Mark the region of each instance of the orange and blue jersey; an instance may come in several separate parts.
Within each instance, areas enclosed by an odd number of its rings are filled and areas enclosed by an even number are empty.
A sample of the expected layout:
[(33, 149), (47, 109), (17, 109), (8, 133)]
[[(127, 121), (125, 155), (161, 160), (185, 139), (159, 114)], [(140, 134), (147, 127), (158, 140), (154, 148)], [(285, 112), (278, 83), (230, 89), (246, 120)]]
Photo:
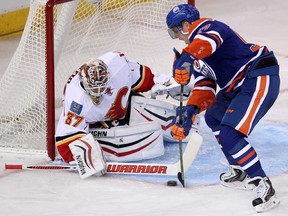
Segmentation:
[[(278, 96), (280, 83), (279, 76), (279, 66), (273, 52), (269, 52), (267, 48), (252, 43), (248, 43), (227, 25), (221, 22), (211, 19), (203, 18), (197, 20), (191, 24), (189, 31), (189, 38), (190, 44), (182, 51), (189, 53), (195, 57), (194, 67), (195, 86), (187, 104), (199, 106), (202, 111), (206, 108), (205, 119), (207, 125), (211, 128), (225, 155), (230, 164), (237, 164), (241, 166), (250, 177), (260, 176), (264, 177), (266, 175), (261, 167), (256, 151), (244, 138), (249, 135), (255, 126), (259, 121), (267, 112), (273, 104)], [(217, 84), (221, 89), (216, 96), (216, 88)]]
[[(223, 90), (227, 92), (232, 92), (240, 87), (246, 75), (247, 67), (256, 59), (260, 56), (268, 52), (267, 48), (252, 43), (248, 43), (238, 34), (227, 25), (219, 21), (208, 18), (202, 18), (192, 23), (189, 30), (189, 39), (190, 43), (187, 47), (183, 49), (183, 52), (187, 52), (194, 56), (196, 60), (193, 67), (196, 68), (194, 75), (195, 79), (195, 90), (207, 87), (206, 90), (209, 90), (215, 94), (216, 84)], [(204, 62), (205, 68), (201, 67), (197, 71), (197, 64), (200, 64), (199, 60)], [(191, 104), (195, 103), (195, 99), (191, 99)]]

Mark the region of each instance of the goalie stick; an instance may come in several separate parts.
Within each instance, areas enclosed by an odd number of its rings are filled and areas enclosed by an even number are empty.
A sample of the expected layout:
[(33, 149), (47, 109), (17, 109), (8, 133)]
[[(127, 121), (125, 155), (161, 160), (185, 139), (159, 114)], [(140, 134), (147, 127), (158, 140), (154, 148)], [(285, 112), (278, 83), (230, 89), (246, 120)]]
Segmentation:
[[(111, 162), (107, 162), (107, 170), (106, 170), (108, 174), (129, 174), (138, 175), (136, 174), (143, 175), (158, 175), (177, 176), (180, 169), (181, 169), (181, 165), (180, 160), (173, 164), (165, 164), (143, 163), (133, 163)], [(186, 146), (183, 156), (183, 167), (185, 173), (189, 168), (195, 159), (199, 149), (202, 143), (203, 137), (196, 132), (194, 132), (191, 136), (189, 141)], [(5, 169), (8, 170), (16, 169), (21, 170), (68, 170), (66, 171), (73, 170), (77, 170), (77, 167), (73, 165), (34, 165), (12, 164), (5, 164)]]

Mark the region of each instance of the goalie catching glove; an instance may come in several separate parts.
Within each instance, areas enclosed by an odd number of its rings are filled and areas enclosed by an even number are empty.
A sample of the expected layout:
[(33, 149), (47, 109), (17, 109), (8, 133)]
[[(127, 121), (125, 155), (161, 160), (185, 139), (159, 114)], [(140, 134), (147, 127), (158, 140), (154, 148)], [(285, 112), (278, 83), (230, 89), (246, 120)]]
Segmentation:
[[(154, 76), (154, 81), (155, 85), (152, 87), (151, 92), (151, 98), (155, 99), (157, 95), (163, 95), (167, 94), (167, 96), (170, 96), (174, 99), (179, 101), (180, 99), (181, 87), (174, 79), (174, 78), (165, 74), (158, 74)], [(192, 81), (185, 86), (184, 85), (183, 94), (183, 100), (188, 100), (189, 97), (191, 92), (193, 89), (194, 85)]]
[(186, 138), (186, 137), (189, 133), (196, 116), (199, 112), (199, 108), (195, 106), (183, 106), (182, 109), (182, 119), (180, 119), (180, 107), (177, 107), (176, 111), (176, 115), (172, 122), (173, 124), (172, 128), (171, 129), (171, 133), (172, 137), (176, 140), (182, 140)]

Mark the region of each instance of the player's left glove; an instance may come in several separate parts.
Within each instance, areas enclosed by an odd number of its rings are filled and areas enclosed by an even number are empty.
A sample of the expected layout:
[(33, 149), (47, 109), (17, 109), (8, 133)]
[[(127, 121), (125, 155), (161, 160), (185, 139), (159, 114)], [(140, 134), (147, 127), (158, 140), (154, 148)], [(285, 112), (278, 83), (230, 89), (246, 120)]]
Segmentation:
[(196, 116), (199, 112), (199, 108), (195, 106), (190, 106), (192, 105), (188, 106), (183, 106), (182, 109), (182, 122), (180, 122), (179, 114), (180, 112), (180, 107), (177, 107), (176, 111), (176, 115), (172, 122), (174, 124), (173, 125), (171, 129), (171, 133), (172, 137), (176, 140), (182, 140), (186, 138), (186, 137), (189, 133)]
[(174, 48), (173, 50), (175, 54), (175, 60), (173, 64), (173, 76), (175, 80), (178, 84), (185, 85), (186, 85), (190, 82), (190, 78), (194, 70), (193, 66), (195, 59), (192, 55), (186, 52), (185, 52), (181, 54)]

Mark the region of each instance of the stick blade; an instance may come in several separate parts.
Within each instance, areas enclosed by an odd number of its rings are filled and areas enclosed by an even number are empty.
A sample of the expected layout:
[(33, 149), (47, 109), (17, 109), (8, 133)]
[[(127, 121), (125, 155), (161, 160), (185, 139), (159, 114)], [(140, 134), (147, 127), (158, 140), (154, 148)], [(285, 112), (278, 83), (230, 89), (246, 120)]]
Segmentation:
[(181, 183), (183, 187), (185, 187), (184, 176), (184, 174), (183, 176), (181, 172), (178, 172), (177, 177), (180, 182)]

